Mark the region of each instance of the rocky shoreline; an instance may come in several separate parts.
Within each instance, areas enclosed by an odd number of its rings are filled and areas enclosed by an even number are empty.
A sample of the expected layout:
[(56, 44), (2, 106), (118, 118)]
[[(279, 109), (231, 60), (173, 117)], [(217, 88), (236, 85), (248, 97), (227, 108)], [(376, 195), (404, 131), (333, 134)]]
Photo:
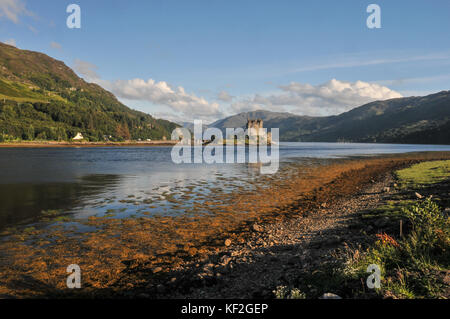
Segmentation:
[[(375, 235), (393, 227), (398, 229), (398, 225), (394, 225), (384, 217), (367, 221), (361, 217), (364, 213), (375, 209), (398, 192), (393, 167), (399, 168), (409, 166), (411, 162), (405, 161), (383, 171), (372, 171), (368, 168), (353, 173), (331, 183), (336, 185), (339, 195), (328, 197), (328, 201), (320, 201), (320, 191), (312, 196), (319, 205), (311, 207), (307, 201), (296, 203), (307, 207), (299, 214), (267, 223), (254, 223), (249, 226), (247, 238), (225, 239), (223, 248), (218, 252), (212, 251), (206, 258), (193, 260), (182, 265), (176, 270), (165, 272), (160, 268), (150, 271), (143, 265), (131, 269), (129, 274), (146, 272), (152, 279), (152, 283), (142, 287), (125, 292), (126, 297), (167, 299), (174, 298), (202, 299), (233, 298), (275, 298), (274, 291), (277, 287), (300, 281), (317, 272), (326, 265), (331, 267), (340, 262), (350, 249), (362, 251), (374, 241)], [(362, 175), (364, 182), (356, 181), (352, 185), (351, 195), (345, 195), (345, 179), (354, 178), (358, 174)], [(320, 291), (313, 285), (308, 285), (311, 294), (318, 298), (324, 294), (334, 292)]]
[[(271, 224), (254, 224), (251, 236), (243, 243), (227, 243), (228, 247), (218, 254), (212, 255), (206, 260), (185, 265), (183, 269), (171, 274), (169, 281), (156, 285), (156, 298), (191, 298), (195, 299), (210, 298), (274, 298), (273, 291), (276, 287), (296, 280), (300, 272), (314, 272), (318, 266), (333, 261), (336, 257), (336, 253), (347, 246), (364, 246), (367, 237), (364, 233), (381, 230), (386, 224), (383, 220), (377, 221), (375, 225), (361, 225), (358, 213), (365, 210), (376, 208), (387, 194), (386, 188), (391, 189), (395, 182), (391, 173), (387, 173), (360, 191), (349, 199), (343, 199), (303, 215)], [(137, 295), (143, 298), (150, 298), (151, 294), (143, 292)]]
[[(303, 166), (288, 171), (291, 176), (266, 182), (270, 187), (255, 192), (234, 194), (226, 206), (220, 206), (220, 215), (187, 218), (93, 219), (88, 225), (99, 225), (101, 230), (79, 239), (57, 229), (46, 235), (49, 239), (42, 242), (42, 232), (33, 230), (32, 236), (4, 243), (2, 247), (13, 257), (4, 260), (15, 264), (6, 264), (0, 275), (5, 281), (0, 297), (83, 298), (140, 298), (159, 299), (184, 298), (274, 298), (277, 287), (291, 285), (306, 285), (309, 297), (318, 298), (325, 293), (338, 293), (317, 288), (316, 278), (325, 267), (340, 263), (350, 249), (362, 251), (372, 243), (377, 234), (394, 226), (383, 217), (368, 221), (363, 218), (364, 213), (377, 208), (398, 190), (393, 172), (418, 162), (450, 158), (450, 154), (443, 152), (388, 156), (373, 158), (340, 160), (323, 165), (309, 167), (309, 171)], [(83, 289), (75, 291), (65, 289), (66, 272), (63, 266), (75, 262), (83, 267)], [(38, 245), (34, 250), (20, 243), (35, 237)], [(324, 272), (321, 280), (328, 281), (334, 279)], [(346, 299), (352, 296), (339, 294)], [(156, 250), (148, 250), (154, 245)]]

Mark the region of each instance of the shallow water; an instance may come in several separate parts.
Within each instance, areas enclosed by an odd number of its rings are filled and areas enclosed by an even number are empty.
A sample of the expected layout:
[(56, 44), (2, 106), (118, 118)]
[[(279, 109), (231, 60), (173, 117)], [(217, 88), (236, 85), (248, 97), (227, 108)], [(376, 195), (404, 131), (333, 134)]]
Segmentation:
[[(135, 147), (113, 148), (0, 148), (0, 228), (35, 222), (44, 216), (69, 216), (76, 219), (94, 216), (105, 216), (118, 218), (134, 216), (173, 215), (208, 213), (204, 208), (198, 210), (196, 206), (222, 194), (234, 191), (251, 191), (258, 180), (268, 176), (260, 176), (258, 164), (185, 164), (177, 165), (172, 162), (170, 154), (171, 147)], [(285, 167), (291, 162), (301, 162), (307, 164), (314, 158), (335, 158), (353, 156), (424, 151), (450, 151), (450, 146), (369, 144), (319, 143), (280, 143), (280, 165)]]

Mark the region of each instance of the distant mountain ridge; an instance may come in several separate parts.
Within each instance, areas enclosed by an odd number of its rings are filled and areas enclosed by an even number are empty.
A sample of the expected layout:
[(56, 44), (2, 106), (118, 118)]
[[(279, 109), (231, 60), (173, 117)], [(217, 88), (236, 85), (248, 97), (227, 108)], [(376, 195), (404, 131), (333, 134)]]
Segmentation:
[(264, 128), (280, 128), (280, 141), (327, 142), (358, 142), (440, 144), (450, 144), (450, 91), (443, 91), (438, 93), (422, 97), (410, 97), (371, 102), (345, 113), (336, 116), (320, 117), (300, 116), (289, 113), (278, 113), (262, 110), (237, 114), (215, 122), (209, 126), (223, 129), (230, 127), (244, 127), (248, 118), (252, 119), (259, 118), (264, 120)]
[[(172, 130), (180, 125), (164, 120), (156, 119), (149, 115), (129, 108), (118, 101), (114, 95), (95, 84), (86, 82), (62, 62), (41, 53), (23, 50), (0, 42), (0, 141), (21, 139), (26, 140), (69, 140), (80, 133), (89, 141), (101, 141), (108, 139), (115, 141), (128, 140), (170, 138)], [(257, 111), (238, 114), (218, 121), (209, 126), (223, 129), (229, 127), (244, 127), (248, 119), (262, 118), (267, 128), (280, 128), (280, 141), (331, 142), (371, 142), (396, 143), (450, 144), (450, 90), (422, 97), (411, 97), (372, 102), (336, 116), (320, 117), (300, 116), (288, 113)]]
[(113, 94), (105, 90), (96, 84), (86, 82), (62, 62), (54, 59), (42, 53), (18, 49), (0, 42), (0, 140), (13, 140), (17, 139), (30, 140), (68, 140), (80, 133), (87, 139), (91, 141), (115, 140), (160, 139), (164, 137), (170, 138), (172, 130), (179, 125), (168, 121), (156, 119), (145, 113), (133, 110), (119, 102)]

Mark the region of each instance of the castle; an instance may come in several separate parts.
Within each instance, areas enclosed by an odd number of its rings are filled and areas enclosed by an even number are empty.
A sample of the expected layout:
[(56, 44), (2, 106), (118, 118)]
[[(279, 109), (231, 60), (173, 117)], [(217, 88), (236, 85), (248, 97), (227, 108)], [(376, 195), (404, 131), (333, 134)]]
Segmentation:
[(248, 119), (247, 122), (247, 130), (254, 129), (255, 129), (258, 135), (257, 136), (258, 145), (259, 143), (259, 138), (261, 137), (266, 138), (265, 135), (267, 135), (267, 139), (267, 143), (269, 146), (272, 142), (272, 133), (270, 132), (268, 132), (262, 136), (259, 136), (259, 129), (263, 129), (263, 120), (261, 119), (252, 120)]
[(260, 130), (258, 129), (263, 128), (263, 120), (259, 119), (253, 120), (248, 119), (247, 122), (247, 129), (249, 129), (253, 128), (257, 130)]

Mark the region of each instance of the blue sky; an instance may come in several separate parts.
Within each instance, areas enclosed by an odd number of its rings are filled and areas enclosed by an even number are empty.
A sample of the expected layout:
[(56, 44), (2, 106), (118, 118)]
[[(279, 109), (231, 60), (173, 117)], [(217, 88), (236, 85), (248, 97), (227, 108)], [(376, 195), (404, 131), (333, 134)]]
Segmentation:
[[(236, 112), (258, 109), (277, 111), (289, 111), (297, 114), (316, 115), (337, 114), (372, 100), (414, 95), (422, 95), (450, 89), (450, 0), (418, 1), (358, 1), (278, 1), (192, 0), (188, 1), (96, 0), (67, 1), (57, 0), (0, 0), (0, 41), (11, 43), (22, 49), (39, 51), (63, 61), (88, 81), (96, 82), (112, 92), (128, 106), (162, 117), (180, 121), (200, 118), (208, 122)], [(68, 29), (66, 7), (73, 2), (81, 7), (81, 29)], [(381, 7), (381, 29), (368, 29), (366, 7), (373, 2)]]

